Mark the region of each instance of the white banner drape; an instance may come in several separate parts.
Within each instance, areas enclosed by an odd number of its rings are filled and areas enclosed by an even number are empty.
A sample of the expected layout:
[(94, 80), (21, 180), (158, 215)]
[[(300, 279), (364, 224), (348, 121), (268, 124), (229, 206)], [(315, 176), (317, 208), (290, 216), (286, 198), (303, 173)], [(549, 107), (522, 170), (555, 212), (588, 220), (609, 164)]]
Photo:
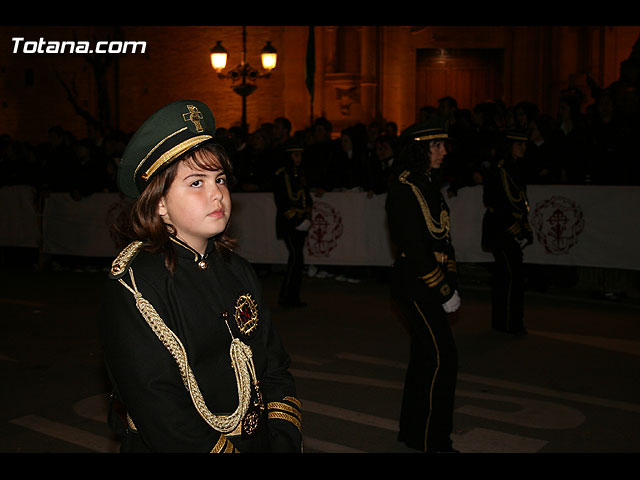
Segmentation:
[(118, 253), (110, 233), (110, 228), (119, 214), (125, 211), (130, 202), (119, 194), (107, 193), (97, 193), (79, 200), (74, 199), (67, 193), (55, 193), (47, 197), (44, 206), (42, 225), (43, 231), (43, 252), (51, 254), (105, 257), (113, 257)]
[[(529, 186), (530, 219), (535, 235), (534, 244), (525, 249), (525, 262), (532, 263), (640, 270), (640, 227), (637, 210), (640, 205), (640, 187), (562, 186)], [(35, 205), (33, 188), (25, 187), (2, 187), (0, 191), (0, 246), (42, 246), (43, 253), (91, 256), (114, 256), (117, 252), (108, 228), (117, 216), (126, 211), (130, 201), (117, 193), (98, 193), (77, 201), (64, 193), (52, 194), (45, 200), (41, 221)], [(327, 193), (320, 197), (314, 197), (313, 223), (305, 249), (306, 263), (314, 264), (389, 266), (394, 259), (386, 224), (385, 195), (377, 195), (369, 198), (363, 193)], [(275, 235), (275, 206), (272, 193), (235, 193), (229, 233), (239, 240), (238, 252), (253, 263), (286, 263), (287, 253), (284, 245)], [(492, 262), (492, 256), (480, 248), (482, 218), (484, 213), (481, 187), (462, 188), (457, 196), (447, 199), (451, 212), (452, 236), (458, 262)]]
[(0, 246), (23, 247), (38, 247), (40, 244), (40, 235), (39, 218), (37, 206), (37, 196), (35, 188), (20, 185), (16, 186), (8, 186), (0, 188)]
[[(640, 205), (640, 187), (616, 187), (537, 185), (529, 187), (530, 221), (534, 230), (534, 243), (525, 249), (525, 262), (530, 263), (628, 269), (640, 270), (640, 225), (636, 211)], [(384, 204), (386, 196), (381, 194), (368, 199), (365, 193), (328, 193), (314, 200), (314, 219), (305, 251), (307, 263), (315, 264), (375, 265), (382, 266), (391, 265), (393, 256), (387, 228)], [(234, 205), (239, 206), (241, 213), (233, 216), (231, 230), (240, 240), (239, 253), (254, 262), (277, 263), (286, 262), (286, 251), (281, 243), (275, 242), (275, 208), (268, 194), (243, 194), (234, 196)], [(494, 257), (481, 249), (481, 233), (484, 210), (481, 187), (461, 188), (457, 196), (447, 199), (451, 212), (452, 237), (458, 262), (492, 262)]]
[[(309, 231), (305, 251), (306, 262), (310, 264), (367, 265), (391, 265), (393, 257), (386, 227), (385, 195), (379, 195), (368, 198), (364, 193), (326, 193), (320, 197), (314, 197), (313, 224)], [(229, 233), (239, 240), (238, 253), (251, 261), (259, 263), (287, 263), (287, 252), (283, 242), (276, 239), (275, 228), (275, 205), (271, 195), (262, 193), (256, 194), (236, 194), (233, 199), (233, 211)]]
[[(530, 263), (628, 269), (640, 270), (640, 227), (637, 210), (640, 206), (640, 187), (631, 187), (535, 185), (527, 187), (530, 209), (529, 217), (534, 233), (534, 243), (524, 250), (524, 261)], [(464, 262), (478, 262), (493, 261), (492, 256), (480, 248), (482, 218), (484, 214), (481, 187), (462, 188), (456, 197), (447, 199), (451, 212), (451, 227), (458, 260)]]

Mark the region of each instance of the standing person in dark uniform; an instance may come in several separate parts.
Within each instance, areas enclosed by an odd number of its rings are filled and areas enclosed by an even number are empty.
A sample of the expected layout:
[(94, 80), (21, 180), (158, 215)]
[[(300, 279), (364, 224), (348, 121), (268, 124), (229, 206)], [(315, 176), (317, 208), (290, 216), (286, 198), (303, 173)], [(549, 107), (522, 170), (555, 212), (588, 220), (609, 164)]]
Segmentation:
[(457, 288), (456, 260), (450, 234), (449, 209), (440, 191), (439, 171), (446, 152), (444, 143), (448, 137), (443, 125), (435, 119), (410, 126), (402, 135), (398, 161), (404, 170), (390, 185), (386, 203), (386, 209), (391, 238), (397, 249), (392, 275), (391, 295), (408, 328), (411, 341), (409, 362), (406, 374), (399, 427), (399, 440), (412, 448), (427, 452), (454, 452), (451, 439), (455, 390), (458, 362), (457, 350), (447, 313), (455, 312), (461, 303)]
[(525, 132), (510, 131), (505, 134), (506, 151), (495, 167), (486, 175), (483, 188), (483, 201), (486, 208), (483, 224), (482, 245), (484, 250), (491, 251), (495, 259), (492, 295), (492, 326), (495, 330), (518, 335), (527, 335), (523, 319), (524, 305), (523, 248), (533, 241), (532, 231), (528, 221), (529, 208), (526, 191), (525, 174), (523, 160), (526, 151), (528, 138)]
[(302, 307), (306, 305), (300, 300), (300, 293), (304, 267), (304, 246), (309, 227), (311, 226), (312, 200), (302, 168), (302, 160), (303, 146), (293, 139), (286, 143), (284, 150), (285, 156), (283, 162), (283, 166), (276, 171), (274, 183), (274, 198), (276, 206), (276, 236), (284, 241), (288, 252), (288, 261), (286, 274), (280, 290), (279, 304), (285, 308)]
[(216, 122), (208, 107), (199, 101), (187, 100), (172, 103), (152, 115), (133, 136), (124, 153), (118, 172), (118, 185), (125, 194), (136, 199), (132, 209), (130, 230), (132, 241), (113, 262), (99, 322), (107, 370), (114, 387), (114, 396), (124, 405), (122, 452), (300, 452), (302, 447), (300, 403), (296, 398), (295, 382), (288, 370), (290, 359), (274, 329), (258, 278), (249, 263), (231, 250), (232, 244), (225, 234), (232, 207), (229, 194), (230, 164), (225, 152), (213, 143)]

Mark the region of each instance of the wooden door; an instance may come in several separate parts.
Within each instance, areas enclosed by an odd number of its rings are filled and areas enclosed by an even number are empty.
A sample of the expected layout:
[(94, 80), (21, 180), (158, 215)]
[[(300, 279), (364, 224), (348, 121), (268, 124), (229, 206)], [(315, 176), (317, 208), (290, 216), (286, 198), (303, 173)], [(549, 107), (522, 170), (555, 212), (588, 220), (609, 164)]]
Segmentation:
[(489, 100), (502, 98), (503, 92), (503, 51), (498, 49), (473, 49), (459, 50), (419, 49), (417, 53), (416, 92), (416, 112), (421, 108), (427, 106), (437, 107), (438, 99), (447, 96), (455, 98), (460, 109), (472, 109), (476, 104)]

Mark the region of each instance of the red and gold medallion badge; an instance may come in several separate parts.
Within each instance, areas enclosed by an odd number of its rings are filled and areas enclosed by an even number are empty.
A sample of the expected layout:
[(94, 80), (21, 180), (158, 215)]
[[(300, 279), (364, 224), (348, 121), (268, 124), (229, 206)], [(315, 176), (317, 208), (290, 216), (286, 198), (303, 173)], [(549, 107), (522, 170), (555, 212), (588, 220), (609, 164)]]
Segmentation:
[(242, 334), (248, 335), (257, 327), (259, 318), (258, 315), (258, 308), (256, 303), (251, 294), (247, 293), (239, 296), (236, 302), (234, 315), (238, 328)]

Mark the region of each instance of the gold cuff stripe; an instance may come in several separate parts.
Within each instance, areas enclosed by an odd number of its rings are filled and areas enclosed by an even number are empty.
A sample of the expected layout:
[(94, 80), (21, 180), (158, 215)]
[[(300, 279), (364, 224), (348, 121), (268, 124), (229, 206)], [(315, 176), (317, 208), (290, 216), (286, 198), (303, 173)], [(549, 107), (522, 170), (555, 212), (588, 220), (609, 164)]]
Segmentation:
[(430, 287), (434, 287), (441, 283), (444, 279), (444, 274), (442, 274), (430, 281), (425, 281), (425, 284)]
[(447, 263), (447, 270), (455, 272), (456, 270), (457, 272), (457, 265), (455, 261), (456, 260), (449, 260)]
[(434, 286), (441, 282), (444, 278), (444, 274), (438, 265), (433, 271), (428, 274), (419, 278), (422, 280), (430, 287)]
[(291, 423), (296, 426), (299, 431), (301, 431), (301, 421), (297, 418), (284, 412), (278, 411), (271, 411), (267, 414), (269, 419), (278, 419), (290, 422)]
[(437, 267), (429, 273), (421, 277), (422, 279), (427, 280), (428, 280), (440, 274), (441, 272), (441, 270), (439, 266), (435, 266)]
[[(171, 160), (199, 143), (214, 138), (209, 135), (201, 135), (199, 136), (193, 137), (175, 146), (166, 152), (156, 160), (142, 176), (143, 180), (148, 180), (156, 170)], [(135, 179), (135, 173), (134, 175), (134, 181)], [(156, 146), (152, 151), (155, 150)]]
[(290, 413), (296, 417), (300, 420), (302, 420), (302, 415), (300, 411), (296, 408), (284, 403), (280, 402), (271, 402), (267, 404), (268, 410), (281, 410)]
[(210, 453), (238, 453), (238, 451), (235, 447), (224, 435), (220, 435), (220, 436), (217, 442), (211, 450)]
[(222, 435), (220, 435), (218, 440), (217, 442), (211, 450), (210, 452), (213, 453), (219, 453), (223, 450), (224, 446), (226, 443), (226, 438)]
[(520, 232), (521, 230), (521, 229), (520, 225), (516, 223), (511, 226), (507, 228), (507, 231), (511, 232), (512, 234), (516, 234)]
[(297, 406), (300, 409), (302, 407), (302, 403), (296, 398), (291, 396), (285, 396), (283, 400), (290, 402)]

